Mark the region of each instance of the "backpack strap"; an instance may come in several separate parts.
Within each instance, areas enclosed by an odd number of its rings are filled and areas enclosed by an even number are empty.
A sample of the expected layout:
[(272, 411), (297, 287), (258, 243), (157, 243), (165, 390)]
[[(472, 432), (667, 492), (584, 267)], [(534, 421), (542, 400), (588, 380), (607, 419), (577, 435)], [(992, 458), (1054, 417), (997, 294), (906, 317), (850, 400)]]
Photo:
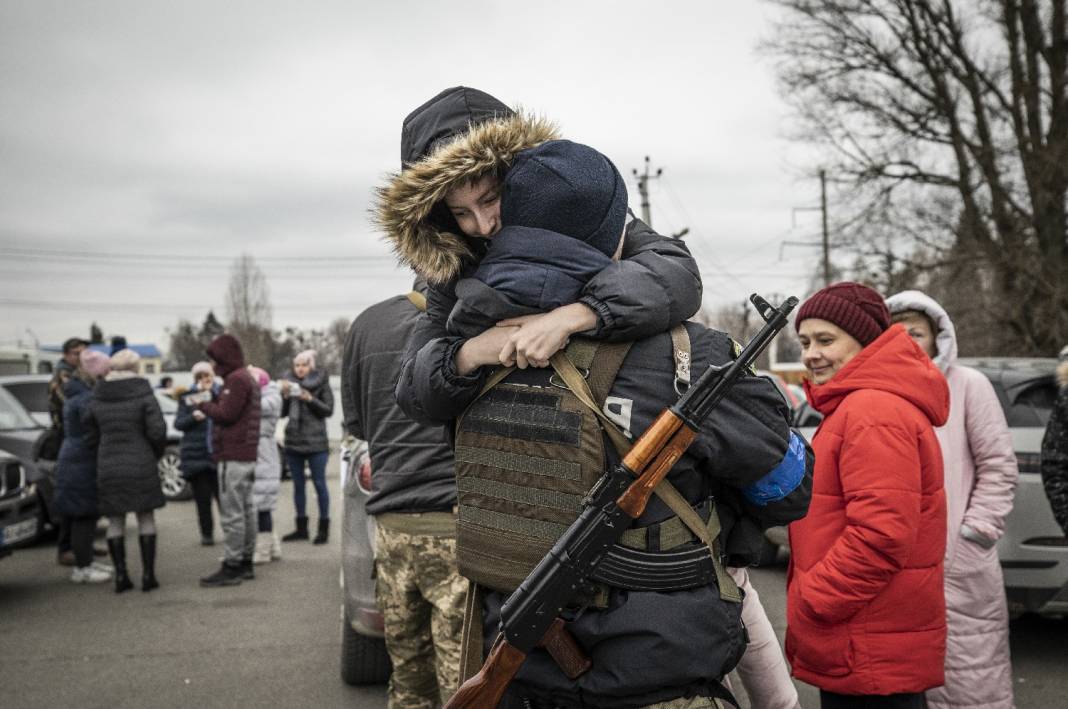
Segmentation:
[[(668, 480), (664, 479), (654, 489), (654, 493), (672, 510), (691, 532), (707, 546), (712, 557), (721, 597), (726, 601), (741, 602), (741, 595), (735, 583), (723, 566), (719, 537), (721, 526), (714, 505), (706, 524), (689, 503)], [(625, 456), (632, 444), (613, 422), (595, 402), (589, 384), (569, 359), (558, 352), (550, 360), (551, 365), (575, 396), (600, 419), (606, 433), (621, 456)], [(681, 378), (680, 374), (685, 373), (685, 384), (689, 379), (689, 358), (690, 348), (689, 337), (684, 325), (679, 324), (672, 330), (673, 350), (676, 361), (676, 388)]]

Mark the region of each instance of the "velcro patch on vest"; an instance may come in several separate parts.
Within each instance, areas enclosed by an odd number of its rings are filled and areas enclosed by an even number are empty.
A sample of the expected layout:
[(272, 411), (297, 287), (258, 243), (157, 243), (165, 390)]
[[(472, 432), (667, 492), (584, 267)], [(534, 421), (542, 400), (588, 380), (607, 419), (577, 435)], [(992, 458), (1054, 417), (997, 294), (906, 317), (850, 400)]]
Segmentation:
[(486, 393), (471, 406), (464, 417), (463, 427), (468, 431), (495, 435), (507, 438), (565, 444), (577, 447), (581, 444), (581, 414), (561, 410), (559, 396), (515, 388), (495, 388)]

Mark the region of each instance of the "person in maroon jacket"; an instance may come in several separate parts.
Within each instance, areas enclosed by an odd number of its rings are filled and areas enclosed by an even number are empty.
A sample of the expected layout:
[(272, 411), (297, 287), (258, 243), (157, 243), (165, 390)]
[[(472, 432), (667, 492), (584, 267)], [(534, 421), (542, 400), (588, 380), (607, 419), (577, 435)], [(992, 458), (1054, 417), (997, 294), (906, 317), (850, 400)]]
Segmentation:
[(206, 350), (215, 372), (224, 378), (223, 388), (212, 400), (198, 404), (198, 408), (213, 420), (213, 455), (218, 468), (220, 514), (224, 540), (224, 559), (221, 568), (215, 573), (200, 579), (201, 585), (209, 587), (240, 584), (243, 579), (254, 579), (252, 560), (257, 530), (252, 494), (260, 428), (260, 388), (246, 368), (241, 344), (233, 335), (225, 334), (215, 337)]

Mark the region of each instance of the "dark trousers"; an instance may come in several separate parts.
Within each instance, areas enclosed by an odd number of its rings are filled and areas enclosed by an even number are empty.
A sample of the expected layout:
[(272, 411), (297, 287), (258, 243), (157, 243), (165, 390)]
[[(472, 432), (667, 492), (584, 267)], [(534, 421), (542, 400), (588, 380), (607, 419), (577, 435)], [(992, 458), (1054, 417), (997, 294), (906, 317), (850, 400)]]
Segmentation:
[(926, 709), (927, 705), (924, 693), (915, 693), (873, 696), (855, 695), (843, 695), (820, 690), (821, 709)]
[(305, 464), (309, 468), (316, 494), (320, 520), (329, 519), (329, 495), (326, 479), (326, 469), (330, 451), (324, 451), (306, 454), (286, 450), (287, 463), (292, 477), (294, 496), (294, 504), (297, 517), (306, 517)]
[(97, 521), (97, 517), (77, 517), (65, 518), (69, 529), (70, 546), (75, 558), (75, 566), (80, 567), (89, 566), (93, 560), (93, 544)]
[(203, 537), (212, 537), (213, 531), (212, 499), (218, 504), (219, 496), (218, 476), (216, 470), (208, 472), (203, 471), (196, 474), (190, 479), (195, 500), (200, 531)]
[(71, 529), (71, 522), (69, 518), (65, 516), (60, 516), (57, 521), (57, 553), (61, 554), (72, 550)]
[(260, 510), (257, 514), (257, 528), (259, 532), (273, 532), (273, 520), (271, 510)]

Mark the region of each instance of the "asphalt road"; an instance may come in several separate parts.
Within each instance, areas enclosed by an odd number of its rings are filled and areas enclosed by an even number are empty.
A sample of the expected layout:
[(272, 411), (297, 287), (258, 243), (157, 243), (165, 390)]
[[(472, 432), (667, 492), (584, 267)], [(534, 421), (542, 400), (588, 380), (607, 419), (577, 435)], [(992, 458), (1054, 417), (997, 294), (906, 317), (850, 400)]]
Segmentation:
[[(146, 595), (138, 590), (115, 596), (110, 585), (76, 586), (69, 582), (69, 569), (55, 565), (54, 549), (47, 544), (21, 550), (0, 562), (0, 705), (6, 708), (51, 706), (104, 707), (284, 707), (303, 706), (384, 709), (385, 687), (353, 688), (339, 678), (340, 594), (338, 583), (339, 544), (336, 533), (328, 545), (286, 544), (284, 560), (257, 568), (257, 579), (232, 588), (201, 589), (197, 579), (217, 568), (220, 547), (200, 547), (192, 502), (170, 504), (156, 515), (160, 531), (158, 573), (163, 588)], [(1012, 624), (1012, 639), (1018, 707), (1063, 706), (1068, 690), (1068, 621), (1025, 616)], [(784, 566), (754, 570), (752, 576), (780, 637), (784, 629)], [(292, 524), (291, 484), (283, 483), (278, 519), (284, 533)], [(135, 531), (128, 529), (130, 573), (138, 580), (139, 568)], [(812, 687), (798, 685), (804, 708), (818, 708), (818, 694)], [(332, 460), (330, 483), (334, 516), (341, 510), (337, 493), (336, 462)]]

